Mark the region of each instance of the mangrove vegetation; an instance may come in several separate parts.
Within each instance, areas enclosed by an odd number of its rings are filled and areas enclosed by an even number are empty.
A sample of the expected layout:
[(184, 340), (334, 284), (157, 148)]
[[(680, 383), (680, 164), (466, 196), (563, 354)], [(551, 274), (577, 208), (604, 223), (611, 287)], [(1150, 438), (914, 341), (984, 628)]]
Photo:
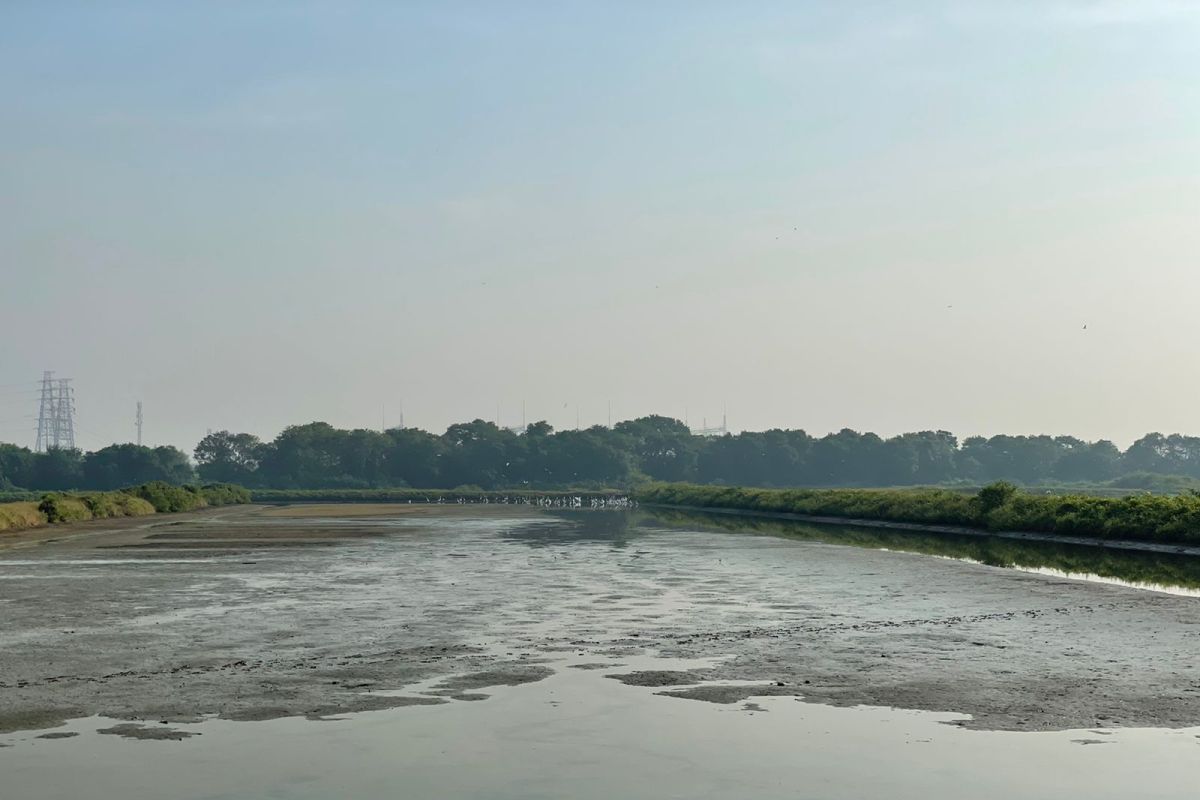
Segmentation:
[(1170, 495), (1131, 495), (1115, 498), (1076, 494), (1030, 494), (1007, 482), (996, 482), (973, 494), (942, 489), (769, 489), (701, 486), (686, 484), (652, 484), (638, 488), (633, 494), (638, 503), (668, 507), (787, 514), (809, 517), (957, 526), (993, 531), (1018, 531), (1109, 539), (1200, 544), (1200, 494)]
[(241, 487), (226, 484), (192, 485), (174, 485), (161, 482), (153, 482), (106, 492), (66, 493), (48, 493), (36, 501), (28, 500), (0, 503), (0, 531), (19, 530), (51, 524), (99, 519), (145, 516), (158, 513), (172, 513), (250, 502), (250, 493)]

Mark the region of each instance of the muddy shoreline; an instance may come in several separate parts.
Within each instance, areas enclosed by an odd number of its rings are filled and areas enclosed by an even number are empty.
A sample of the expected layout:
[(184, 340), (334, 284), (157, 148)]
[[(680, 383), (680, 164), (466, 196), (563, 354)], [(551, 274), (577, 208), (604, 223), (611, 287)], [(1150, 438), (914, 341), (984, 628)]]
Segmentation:
[(207, 718), (258, 720), (295, 716), (321, 719), (357, 711), (487, 700), (490, 688), (538, 681), (563, 670), (565, 657), (585, 663), (646, 655), (708, 661), (704, 668), (625, 677), (628, 690), (725, 705), (778, 694), (829, 705), (872, 705), (962, 713), (964, 727), (1017, 731), (1123, 727), (1182, 727), (1200, 724), (1200, 603), (1193, 599), (901, 553), (657, 527), (650, 516), (620, 512), (542, 512), (531, 509), (409, 506), (339, 517), (336, 509), (241, 508), (104, 530), (65, 525), (54, 541), (29, 541), (0, 553), (0, 732), (50, 729), (66, 720), (95, 714), (127, 722), (185, 723)]

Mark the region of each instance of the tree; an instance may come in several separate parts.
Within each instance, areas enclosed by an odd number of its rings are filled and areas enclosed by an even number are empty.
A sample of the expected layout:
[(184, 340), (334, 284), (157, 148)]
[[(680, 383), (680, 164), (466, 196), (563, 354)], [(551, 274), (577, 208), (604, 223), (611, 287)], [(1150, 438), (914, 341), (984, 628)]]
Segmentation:
[(508, 430), (497, 427), (494, 423), (478, 419), (468, 423), (461, 423), (450, 426), (441, 438), (445, 449), (441, 474), (446, 487), (469, 485), (490, 489), (506, 485), (513, 455), (517, 449), (513, 447), (516, 436)]
[(956, 476), (956, 458), (958, 450), (958, 440), (952, 433), (942, 430), (904, 434), (899, 438), (910, 443), (915, 451), (917, 461), (916, 482), (923, 484), (937, 484), (953, 480)]
[(307, 488), (340, 487), (355, 484), (340, 472), (336, 450), (336, 441), (341, 433), (325, 422), (314, 422), (305, 425), (289, 426), (263, 451), (259, 465), (259, 472), (264, 485), (283, 488)]
[(54, 491), (74, 489), (82, 487), (82, 453), (77, 449), (52, 449), (44, 453), (35, 454), (32, 462), (27, 488), (37, 490), (47, 490)]
[(382, 475), (388, 486), (407, 486), (417, 488), (435, 488), (443, 485), (441, 474), (445, 448), (440, 438), (430, 433), (413, 428), (402, 429), (396, 428), (387, 431), (385, 448), (382, 466)]
[(364, 429), (356, 429), (349, 431), (339, 431), (337, 436), (333, 441), (333, 450), (336, 456), (338, 472), (347, 478), (364, 486), (378, 486), (386, 483), (384, 465), (386, 454), (392, 442), (386, 435), (376, 431)]
[(768, 486), (795, 486), (802, 482), (805, 457), (811, 447), (811, 438), (802, 431), (787, 431), (774, 429), (764, 432), (747, 432), (706, 440), (700, 448), (696, 470), (699, 482), (733, 485)]
[(699, 445), (687, 426), (682, 421), (655, 415), (622, 422), (614, 426), (614, 431), (623, 439), (624, 449), (632, 453), (638, 469), (655, 480), (668, 481), (685, 481), (694, 477)]
[(31, 486), (32, 472), (34, 454), (27, 448), (9, 444), (0, 443), (0, 489), (8, 489)]
[(1026, 483), (1037, 483), (1053, 477), (1055, 465), (1063, 451), (1062, 445), (1049, 436), (1018, 436), (998, 435), (985, 440), (981, 437), (971, 437), (965, 441), (963, 454), (979, 465), (978, 479), (989, 481), (1000, 480), (1014, 480)]
[(132, 485), (157, 481), (178, 485), (195, 481), (195, 472), (185, 453), (173, 447), (167, 446), (152, 448), (131, 444), (115, 444), (87, 454), (82, 459), (82, 485), (90, 489), (110, 490)]
[(1166, 437), (1160, 433), (1150, 433), (1133, 443), (1126, 452), (1122, 460), (1122, 466), (1125, 472), (1137, 472), (1144, 471), (1200, 477), (1200, 438), (1174, 434)]
[(829, 434), (814, 442), (806, 471), (806, 484), (827, 486), (844, 485), (878, 485), (883, 444), (882, 439), (873, 433), (861, 434), (850, 429), (844, 429), (835, 434)]
[(509, 450), (509, 464), (507, 471), (509, 478), (514, 484), (524, 487), (553, 485), (555, 479), (553, 463), (555, 456), (552, 451), (555, 447), (557, 438), (550, 423), (542, 420), (527, 425), (523, 435), (517, 438)]
[(257, 471), (264, 452), (264, 446), (257, 436), (246, 433), (234, 433), (225, 430), (206, 435), (197, 445), (194, 451), (200, 477), (206, 481), (235, 483), (246, 486), (258, 485)]
[[(615, 443), (607, 428), (597, 426), (583, 431), (564, 431), (546, 440), (549, 445), (540, 457), (544, 483), (565, 488), (588, 485), (609, 486), (620, 485), (628, 482), (631, 470), (631, 457)], [(538, 441), (536, 435), (532, 442)]]
[(1110, 480), (1116, 476), (1122, 454), (1112, 442), (1106, 440), (1090, 443), (1071, 437), (1056, 437), (1055, 441), (1060, 444), (1062, 451), (1054, 467), (1055, 478), (1064, 481), (1097, 482)]

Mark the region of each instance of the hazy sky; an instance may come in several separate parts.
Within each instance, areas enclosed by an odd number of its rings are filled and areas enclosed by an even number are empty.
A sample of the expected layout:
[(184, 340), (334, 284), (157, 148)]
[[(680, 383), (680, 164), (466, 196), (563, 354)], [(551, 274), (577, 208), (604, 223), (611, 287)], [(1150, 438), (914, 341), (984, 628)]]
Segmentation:
[(544, 417), (558, 428), (599, 422), (654, 412), (713, 422), (728, 402), (730, 427), (899, 431), (942, 427), (959, 433), (1065, 433), (1126, 443), (1148, 430), (1200, 432), (1200, 1), (774, 2), (76, 3), (7, 1), (0, 14), (0, 439), (33, 445), (34, 383), (45, 368), (75, 380), (80, 444), (88, 449), (132, 437), (135, 401), (145, 401), (147, 441), (191, 448), (208, 427), (275, 435), (284, 425), (322, 419), (341, 426), (379, 427), (380, 416), (439, 431), (452, 421), (501, 414), (505, 425)]

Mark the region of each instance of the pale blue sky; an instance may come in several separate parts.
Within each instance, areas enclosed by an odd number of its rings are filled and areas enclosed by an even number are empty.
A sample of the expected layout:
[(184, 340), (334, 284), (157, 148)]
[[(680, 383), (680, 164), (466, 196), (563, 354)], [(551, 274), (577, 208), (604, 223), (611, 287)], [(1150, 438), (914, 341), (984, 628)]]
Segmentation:
[(887, 2), (72, 3), (10, 1), (0, 6), (0, 320), (0, 439), (32, 444), (33, 383), (45, 368), (76, 379), (82, 446), (130, 438), (135, 400), (146, 401), (147, 440), (189, 447), (210, 427), (274, 435), (283, 425), (320, 418), (342, 426), (379, 426), (381, 405), (430, 430), (477, 416), (518, 423), (521, 408), (560, 427), (604, 422), (610, 400), (617, 418), (653, 412), (713, 420), (727, 401), (735, 428), (803, 427), (817, 434), (847, 426), (887, 433), (940, 426), (965, 434), (1047, 432), (1128, 441), (1150, 429), (1200, 433), (1200, 2)]

